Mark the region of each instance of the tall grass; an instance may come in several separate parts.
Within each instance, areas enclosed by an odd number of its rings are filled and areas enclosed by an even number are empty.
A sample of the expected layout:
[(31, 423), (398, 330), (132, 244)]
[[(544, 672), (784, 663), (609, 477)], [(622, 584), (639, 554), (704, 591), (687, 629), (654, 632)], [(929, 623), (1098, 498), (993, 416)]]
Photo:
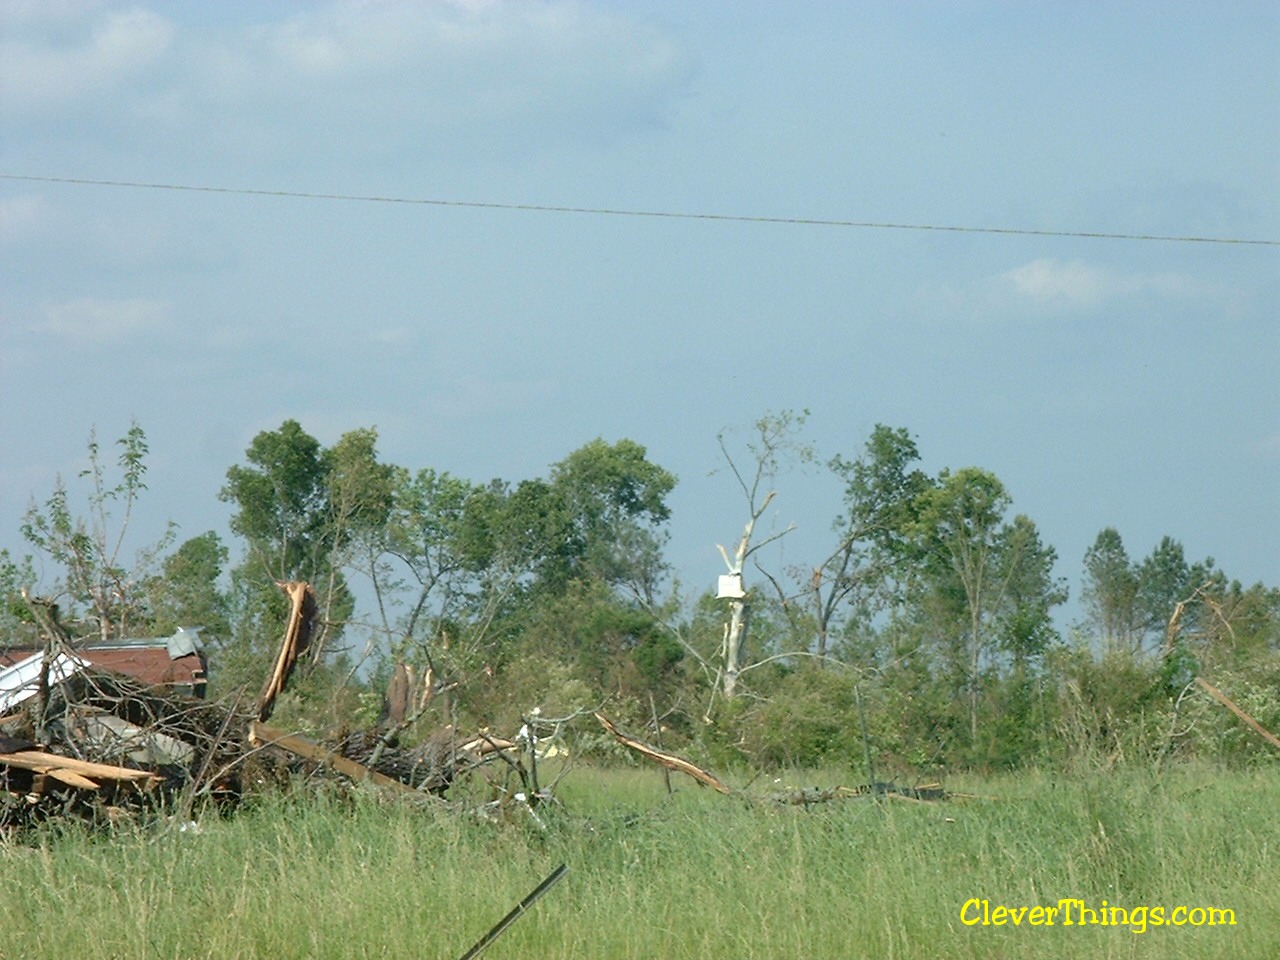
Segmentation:
[[(681, 783), (669, 797), (657, 770), (574, 771), (561, 786), (562, 806), (541, 810), (541, 826), (524, 813), (497, 824), (449, 809), (409, 807), (369, 791), (350, 797), (303, 792), (262, 800), (226, 819), (205, 818), (195, 831), (178, 825), (97, 835), (71, 829), (0, 845), (0, 956), (7, 958), (456, 958), (560, 862), (569, 863), (570, 874), (488, 950), (485, 958), (841, 958), (845, 957), (1100, 958), (1227, 958), (1280, 956), (1280, 769), (1235, 774), (1194, 766), (1153, 778), (1138, 770), (1064, 778), (1035, 774), (948, 786), (983, 795), (984, 799), (935, 804), (856, 799), (798, 808), (728, 798)], [(1139, 935), (1124, 927), (969, 927), (960, 922), (961, 906), (974, 897), (1012, 906), (1051, 904), (1066, 896), (1123, 906), (1214, 906), (1234, 909), (1236, 925), (1150, 929)]]

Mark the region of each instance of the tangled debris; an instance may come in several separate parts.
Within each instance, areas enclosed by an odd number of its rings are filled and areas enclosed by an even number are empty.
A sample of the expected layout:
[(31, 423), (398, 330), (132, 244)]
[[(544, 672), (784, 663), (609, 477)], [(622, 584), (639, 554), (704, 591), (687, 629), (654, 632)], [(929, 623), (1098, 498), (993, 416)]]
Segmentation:
[(39, 616), (44, 649), (0, 670), (0, 831), (56, 817), (74, 817), (91, 821), (113, 820), (155, 810), (176, 800), (189, 806), (199, 799), (232, 806), (258, 786), (300, 774), (370, 782), (397, 793), (439, 797), (460, 775), (500, 758), (528, 777), (517, 741), (488, 735), (463, 738), (448, 726), (411, 749), (397, 746), (398, 727), (349, 733), (335, 744), (324, 744), (268, 725), (275, 703), (309, 644), (316, 607), (314, 591), (307, 583), (279, 583), (292, 608), (278, 654), (256, 703), (211, 702), (91, 664), (53, 617)]
[[(408, 689), (400, 670), (393, 678), (388, 719), (374, 729), (351, 731), (329, 744), (269, 724), (274, 705), (309, 646), (316, 609), (315, 594), (306, 582), (279, 583), (290, 602), (290, 616), (276, 656), (256, 702), (212, 702), (91, 663), (45, 607), (33, 607), (45, 642), (42, 650), (0, 669), (0, 831), (58, 816), (97, 821), (137, 816), (179, 803), (187, 815), (197, 801), (232, 806), (257, 789), (299, 776), (370, 783), (399, 796), (440, 797), (462, 776), (498, 760), (519, 779), (519, 791), (506, 791), (509, 800), (531, 809), (550, 794), (538, 786), (536, 739), (527, 725), (513, 738), (500, 738), (483, 731), (465, 738), (449, 725), (412, 747), (399, 746), (398, 736), (414, 719), (395, 695), (397, 684)], [(692, 762), (622, 732), (607, 716), (594, 714), (607, 733), (628, 750), (725, 795), (804, 806), (857, 796), (931, 802), (954, 798), (937, 784), (909, 787), (876, 781), (860, 786), (786, 790), (761, 796), (736, 790)]]

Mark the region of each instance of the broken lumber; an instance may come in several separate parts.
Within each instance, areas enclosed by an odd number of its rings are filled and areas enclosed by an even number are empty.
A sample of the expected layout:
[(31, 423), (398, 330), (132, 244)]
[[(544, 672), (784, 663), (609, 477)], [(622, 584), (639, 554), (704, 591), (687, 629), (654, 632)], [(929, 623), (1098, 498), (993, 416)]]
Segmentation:
[(930, 784), (917, 787), (903, 787), (891, 782), (876, 782), (852, 787), (838, 786), (822, 789), (817, 788), (795, 789), (769, 794), (767, 799), (783, 804), (803, 806), (830, 801), (837, 799), (869, 797), (876, 798), (888, 798), (923, 803), (946, 800), (952, 797), (938, 784)]
[(68, 785), (86, 789), (99, 789), (98, 780), (109, 780), (119, 782), (133, 782), (147, 785), (162, 781), (161, 777), (152, 772), (81, 760), (36, 750), (29, 750), (16, 753), (0, 754), (0, 764), (48, 776)]
[(684, 758), (658, 750), (636, 739), (621, 733), (613, 723), (602, 714), (597, 712), (595, 716), (602, 726), (623, 745), (665, 767), (688, 775), (701, 784), (710, 787), (723, 794), (732, 794), (731, 790), (714, 776)]
[(336, 751), (296, 734), (291, 734), (268, 726), (255, 720), (250, 726), (249, 742), (255, 746), (264, 745), (274, 746), (300, 757), (328, 767), (356, 781), (367, 780), (385, 788), (408, 793), (417, 793), (413, 788), (402, 782), (371, 769), (363, 764), (345, 757)]

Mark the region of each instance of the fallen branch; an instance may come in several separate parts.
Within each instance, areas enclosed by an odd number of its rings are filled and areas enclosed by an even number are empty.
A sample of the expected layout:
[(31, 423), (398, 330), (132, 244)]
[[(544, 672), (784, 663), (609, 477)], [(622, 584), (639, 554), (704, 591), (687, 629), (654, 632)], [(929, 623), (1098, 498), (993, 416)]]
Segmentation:
[(953, 795), (949, 794), (938, 784), (931, 784), (918, 787), (901, 787), (891, 782), (878, 782), (853, 787), (839, 786), (823, 789), (814, 788), (790, 790), (768, 795), (767, 799), (784, 804), (803, 806), (840, 799), (868, 797), (885, 797), (898, 800), (925, 803), (950, 799)]
[(711, 774), (679, 756), (660, 751), (640, 741), (625, 735), (604, 715), (597, 712), (595, 716), (602, 726), (623, 745), (663, 766), (689, 775), (701, 784), (708, 786), (723, 794), (732, 794), (731, 790)]
[(1262, 725), (1213, 686), (1202, 678), (1197, 676), (1195, 682), (1211, 696), (1231, 711), (1271, 744), (1280, 750), (1280, 738), (1266, 729)]

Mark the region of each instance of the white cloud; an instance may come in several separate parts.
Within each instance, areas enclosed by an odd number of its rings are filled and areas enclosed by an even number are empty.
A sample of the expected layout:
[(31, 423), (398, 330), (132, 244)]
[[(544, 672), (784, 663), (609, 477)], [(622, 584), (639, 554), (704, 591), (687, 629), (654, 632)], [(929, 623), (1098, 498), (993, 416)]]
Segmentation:
[(1194, 280), (1178, 274), (1124, 273), (1078, 260), (1065, 261), (1051, 258), (1033, 260), (1001, 275), (996, 282), (1024, 298), (1049, 306), (1091, 308), (1113, 299), (1148, 294), (1164, 299), (1178, 299), (1198, 294), (1200, 290)]
[(168, 327), (171, 305), (163, 301), (141, 299), (121, 300), (101, 300), (90, 298), (83, 298), (45, 307), (45, 321), (35, 327), (36, 331), (67, 339), (80, 344), (102, 344), (121, 341), (133, 337), (160, 332)]
[[(172, 46), (176, 30), (169, 21), (152, 12), (139, 8), (120, 12), (109, 12), (99, 17), (86, 36), (83, 30), (70, 37), (33, 36), (8, 38), (0, 42), (0, 86), (4, 91), (3, 103), (6, 113), (45, 110), (87, 95), (98, 97), (119, 87), (129, 78), (145, 70), (164, 56)], [(43, 21), (35, 26), (47, 26), (49, 21)]]
[[(441, 128), (515, 124), (526, 138), (532, 130), (563, 133), (563, 123), (598, 129), (658, 120), (688, 79), (692, 63), (682, 50), (649, 25), (583, 3), (547, 2), (337, 3), (261, 29), (218, 57), (222, 79), (251, 96), (294, 101), (301, 106), (301, 116), (324, 117), (340, 126), (376, 127), (411, 134)], [(228, 79), (227, 69), (240, 73)]]
[(72, 143), (97, 137), (116, 146), (126, 123), (134, 147), (158, 158), (197, 144), (202, 156), (266, 158), (384, 154), (388, 148), (409, 143), (417, 151), (509, 153), (567, 139), (600, 142), (665, 122), (688, 88), (693, 59), (656, 26), (627, 14), (572, 0), (389, 2), (346, 1), (302, 6), (295, 15), (269, 21), (281, 8), (264, 5), (259, 24), (228, 30), (208, 29), (190, 12), (170, 20), (142, 8), (123, 11), (86, 10), (76, 22), (13, 20), (0, 43), (0, 109), (6, 116), (48, 129), (62, 128)]
[(7, 197), (0, 197), (0, 244), (11, 244), (24, 240), (37, 231), (45, 223), (48, 213), (47, 205), (41, 196), (32, 194)]
[(1116, 302), (1139, 307), (1144, 304), (1211, 299), (1224, 310), (1230, 310), (1240, 291), (1212, 285), (1183, 274), (1126, 271), (1077, 259), (1039, 258), (998, 274), (967, 281), (950, 280), (921, 287), (915, 300), (932, 312), (955, 319), (985, 323), (994, 318), (1024, 318), (1030, 315), (1058, 315), (1088, 313)]

